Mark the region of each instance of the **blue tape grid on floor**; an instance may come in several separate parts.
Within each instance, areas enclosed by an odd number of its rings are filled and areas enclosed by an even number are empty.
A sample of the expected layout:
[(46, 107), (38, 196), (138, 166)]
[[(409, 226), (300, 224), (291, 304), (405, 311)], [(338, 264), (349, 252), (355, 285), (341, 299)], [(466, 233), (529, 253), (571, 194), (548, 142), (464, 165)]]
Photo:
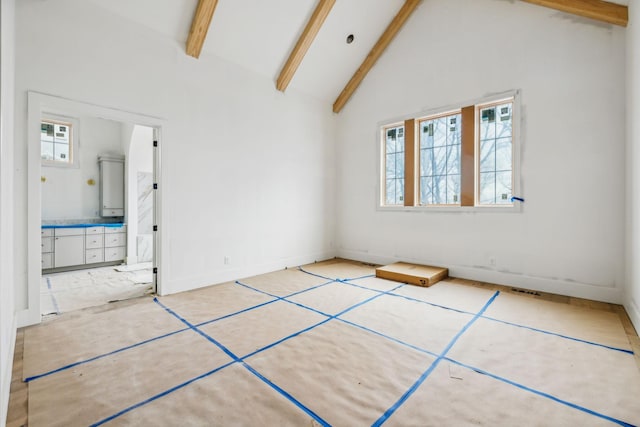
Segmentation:
[[(344, 279), (334, 279), (307, 271), (300, 267), (297, 270), (328, 281), (281, 297), (236, 281), (237, 285), (269, 296), (274, 299), (247, 308), (194, 325), (154, 298), (155, 302), (167, 312), (184, 323), (187, 327), (100, 355), (25, 379), (27, 383), (71, 368), (116, 354), (148, 343), (190, 330), (199, 334), (233, 358), (231, 362), (186, 381), (149, 398), (128, 407), (94, 424), (96, 427), (185, 387), (194, 382), (212, 375), (233, 364), (239, 364), (283, 396), (322, 425), (329, 425), (325, 420), (305, 406), (294, 397), (247, 364), (244, 359), (266, 350), (328, 322), (334, 319), (424, 353), (436, 357), (427, 369), (393, 406), (386, 410), (373, 425), (380, 426), (415, 392), (442, 360), (449, 362), (564, 405), (583, 412), (623, 426), (633, 426), (625, 422), (543, 392), (447, 357), (449, 352), (458, 340), (475, 321), (480, 318), (563, 338), (628, 354), (633, 356), (633, 351), (609, 346), (489, 317), (483, 315), (486, 310), (499, 295), (499, 290), (490, 298), (480, 311), (473, 313), (393, 293), (405, 285), (400, 285), (388, 291), (382, 291), (353, 283), (357, 280), (374, 277), (370, 275)], [(454, 337), (440, 354), (407, 343), (359, 324), (338, 317), (384, 295), (401, 298), (424, 304), (474, 316)], [(241, 357), (237, 356), (216, 340), (200, 330), (199, 327), (241, 314), (273, 303), (279, 301), (283, 301), (325, 316), (324, 320)], [(335, 315), (331, 315), (288, 299), (297, 295), (332, 284), (339, 283), (376, 292), (377, 295), (355, 304)]]

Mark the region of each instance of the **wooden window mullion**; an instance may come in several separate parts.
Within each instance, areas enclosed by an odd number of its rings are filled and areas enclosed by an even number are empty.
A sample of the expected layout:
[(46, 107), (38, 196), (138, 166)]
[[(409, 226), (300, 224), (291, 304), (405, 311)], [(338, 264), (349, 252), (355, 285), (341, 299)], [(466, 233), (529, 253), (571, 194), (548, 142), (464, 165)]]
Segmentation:
[(462, 116), (461, 155), (461, 206), (475, 206), (475, 137), (476, 109), (474, 105), (462, 108), (461, 112)]
[(415, 124), (415, 119), (409, 119), (404, 122), (405, 159), (404, 194), (404, 206), (415, 206), (415, 186), (416, 182), (415, 171), (415, 155), (416, 151)]

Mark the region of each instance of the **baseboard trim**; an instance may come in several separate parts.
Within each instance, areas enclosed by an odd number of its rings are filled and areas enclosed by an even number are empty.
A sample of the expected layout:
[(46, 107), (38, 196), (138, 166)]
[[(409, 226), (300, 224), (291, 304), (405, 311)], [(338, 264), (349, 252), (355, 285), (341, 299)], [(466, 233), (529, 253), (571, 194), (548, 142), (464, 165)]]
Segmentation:
[(167, 295), (191, 290), (236, 280), (247, 277), (258, 275), (311, 263), (318, 261), (334, 258), (335, 254), (331, 252), (321, 252), (319, 253), (296, 257), (284, 258), (280, 260), (265, 263), (253, 266), (243, 266), (239, 268), (227, 268), (223, 270), (215, 271), (205, 276), (199, 276), (177, 280), (163, 278), (162, 287), (162, 295)]
[(15, 349), (15, 345), (17, 329), (17, 317), (15, 314), (12, 321), (10, 341), (7, 357), (8, 362), (4, 369), (3, 375), (1, 376), (2, 380), (2, 384), (0, 384), (0, 426), (5, 426), (8, 414), (8, 409), (10, 394), (10, 390), (13, 371), (13, 364)]
[(624, 306), (627, 313), (633, 325), (638, 333), (640, 334), (640, 308), (637, 304), (633, 299), (629, 298), (629, 299), (625, 301)]
[[(436, 264), (440, 267), (448, 267), (450, 276), (465, 279), (485, 282), (556, 294), (617, 304), (621, 304), (623, 300), (623, 293), (621, 289), (617, 288), (587, 284), (578, 282), (532, 276), (476, 267)], [(405, 260), (385, 256), (346, 250), (339, 250), (337, 256), (345, 258), (383, 265)], [(411, 260), (409, 261), (422, 264), (431, 264), (427, 261)]]

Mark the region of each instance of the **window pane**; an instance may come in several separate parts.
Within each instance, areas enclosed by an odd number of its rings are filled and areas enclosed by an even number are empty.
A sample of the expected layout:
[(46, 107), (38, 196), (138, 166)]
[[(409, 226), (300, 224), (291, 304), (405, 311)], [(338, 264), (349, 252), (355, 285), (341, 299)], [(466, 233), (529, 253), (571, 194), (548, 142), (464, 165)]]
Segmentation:
[[(387, 135), (386, 142), (386, 153), (395, 153), (396, 149), (396, 137), (392, 138), (388, 136)], [(387, 134), (388, 135), (389, 134), (388, 131)]]
[(487, 141), (482, 141), (480, 144), (480, 154), (479, 152), (480, 160), (480, 172), (484, 172), (495, 171), (495, 144), (494, 140), (489, 140)]
[(400, 204), (400, 205), (404, 204), (404, 180), (398, 179), (396, 179), (395, 187), (396, 191), (395, 204)]
[(69, 145), (67, 144), (62, 144), (54, 143), (54, 160), (59, 161), (65, 162), (69, 162)]
[(508, 172), (500, 172), (496, 173), (496, 203), (501, 204), (512, 204), (511, 200), (512, 192), (511, 188), (512, 186), (512, 175), (510, 171)]
[(54, 156), (53, 150), (54, 151), (52, 142), (42, 141), (41, 144), (41, 158), (44, 160), (53, 160)]
[(395, 178), (396, 176), (395, 154), (387, 154), (386, 157), (386, 178)]
[(447, 180), (447, 204), (460, 204), (460, 175), (448, 175)]
[(69, 126), (67, 125), (55, 124), (54, 127), (54, 134), (55, 142), (59, 142), (68, 144), (69, 142)]
[(421, 123), (421, 128), (422, 130), (420, 136), (421, 140), (420, 141), (420, 148), (429, 148), (433, 147), (434, 137), (434, 126), (433, 121), (429, 120), (430, 121), (425, 121)]
[(432, 165), (433, 169), (433, 175), (442, 175), (446, 174), (446, 161), (447, 147), (441, 147), (439, 148), (433, 148), (433, 161)]
[(447, 175), (442, 175), (438, 176), (433, 176), (433, 204), (445, 204), (446, 202), (447, 179)]
[(395, 162), (396, 166), (395, 175), (396, 178), (404, 178), (404, 152), (395, 154)]
[(432, 186), (433, 178), (429, 176), (430, 177), (422, 177), (420, 183), (420, 200), (422, 205), (431, 204), (433, 203), (433, 195)]
[(496, 154), (496, 171), (512, 171), (512, 146), (510, 138), (502, 138), (496, 140), (495, 146)]
[(495, 173), (490, 172), (488, 173), (480, 173), (480, 204), (495, 204)]
[(447, 144), (451, 145), (454, 144), (460, 144), (461, 140), (460, 126), (461, 122), (461, 114), (455, 114), (457, 115), (447, 116)]
[(496, 138), (512, 137), (512, 103), (507, 104), (503, 104), (496, 107), (497, 111), (496, 126)]
[(434, 128), (434, 144), (433, 142), (434, 147), (442, 146), (446, 145), (446, 131), (447, 117), (442, 117), (433, 120)]
[(456, 174), (460, 173), (460, 150), (461, 146), (459, 144), (455, 145), (447, 146), (447, 174)]
[(490, 107), (486, 108), (480, 109), (480, 138), (482, 142), (482, 140), (495, 138), (496, 124), (496, 107)]
[(395, 203), (395, 179), (387, 179), (386, 182), (386, 191), (385, 204), (390, 205), (396, 204)]
[(53, 124), (43, 123), (41, 123), (41, 141), (53, 141), (54, 129), (54, 128)]
[(425, 149), (420, 151), (420, 164), (421, 176), (429, 176), (433, 175), (433, 149)]

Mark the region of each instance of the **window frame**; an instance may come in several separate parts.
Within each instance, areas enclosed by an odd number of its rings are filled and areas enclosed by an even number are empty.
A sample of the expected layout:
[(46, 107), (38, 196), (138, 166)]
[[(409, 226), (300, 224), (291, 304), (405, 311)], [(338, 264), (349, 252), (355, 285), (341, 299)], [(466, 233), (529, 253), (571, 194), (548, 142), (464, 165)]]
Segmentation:
[[(470, 213), (490, 212), (515, 213), (522, 212), (522, 203), (518, 201), (508, 204), (480, 204), (478, 198), (479, 174), (477, 148), (479, 141), (479, 122), (478, 113), (474, 114), (474, 122), (473, 131), (474, 135), (473, 184), (474, 204), (469, 206), (462, 205), (462, 193), (460, 197), (461, 204), (451, 205), (420, 205), (418, 196), (419, 182), (420, 167), (419, 162), (419, 131), (418, 122), (425, 118), (447, 115), (459, 110), (472, 106), (477, 110), (477, 106), (484, 106), (512, 99), (513, 104), (512, 111), (512, 194), (516, 197), (522, 197), (521, 186), (521, 153), (524, 142), (520, 132), (523, 119), (521, 111), (521, 95), (520, 90), (510, 90), (442, 107), (425, 109), (413, 114), (409, 114), (378, 122), (376, 136), (377, 158), (377, 172), (378, 176), (375, 200), (375, 210), (383, 212), (391, 212), (396, 211), (417, 212)], [(386, 175), (384, 153), (385, 149), (382, 129), (413, 121), (414, 127), (414, 160), (413, 167), (415, 172), (413, 181), (415, 185), (414, 205), (385, 205), (385, 179)], [(463, 155), (461, 150), (461, 170)], [(405, 136), (409, 133), (405, 127)]]
[(66, 163), (54, 160), (42, 159), (42, 142), (41, 138), (39, 139), (40, 145), (40, 149), (41, 165), (44, 167), (51, 167), (71, 169), (80, 167), (79, 152), (79, 121), (75, 118), (62, 116), (51, 114), (43, 114), (39, 122), (41, 127), (43, 123), (47, 123), (61, 125), (66, 125), (70, 127), (70, 139), (69, 143), (70, 161)]

